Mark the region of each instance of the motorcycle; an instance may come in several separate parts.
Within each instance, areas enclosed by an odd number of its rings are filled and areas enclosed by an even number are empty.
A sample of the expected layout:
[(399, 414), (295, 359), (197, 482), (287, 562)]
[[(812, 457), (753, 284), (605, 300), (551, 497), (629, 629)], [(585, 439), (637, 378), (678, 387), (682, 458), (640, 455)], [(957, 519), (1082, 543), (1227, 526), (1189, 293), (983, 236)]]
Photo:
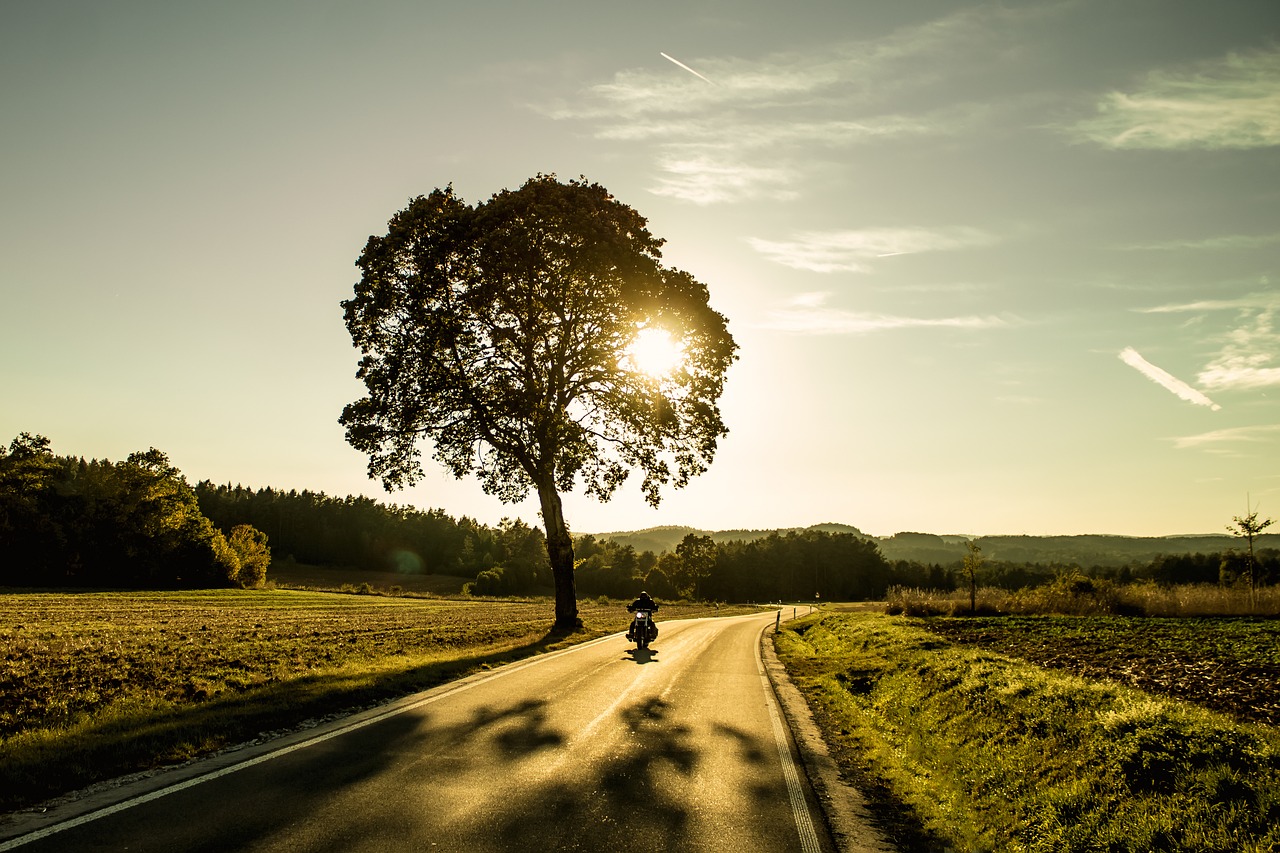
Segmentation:
[(650, 642), (657, 637), (657, 628), (653, 621), (651, 611), (637, 610), (634, 614), (633, 621), (627, 635), (628, 639), (635, 640), (638, 649), (647, 649)]

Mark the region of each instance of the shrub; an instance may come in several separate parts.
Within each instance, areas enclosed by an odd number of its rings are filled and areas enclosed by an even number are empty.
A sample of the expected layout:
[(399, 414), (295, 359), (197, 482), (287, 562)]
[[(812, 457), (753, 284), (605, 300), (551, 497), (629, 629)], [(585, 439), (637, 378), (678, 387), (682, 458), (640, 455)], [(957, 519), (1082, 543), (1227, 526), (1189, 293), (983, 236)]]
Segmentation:
[[(891, 615), (903, 615), (920, 617), (933, 615), (954, 616), (968, 615), (970, 611), (969, 591), (965, 590), (944, 591), (897, 586), (889, 589), (887, 595), (887, 612)], [(976, 615), (1000, 615), (1011, 611), (1012, 592), (996, 587), (981, 587), (976, 590)]]
[(266, 534), (247, 524), (234, 526), (227, 538), (227, 543), (238, 559), (238, 570), (233, 578), (242, 588), (261, 588), (264, 584), (271, 557)]

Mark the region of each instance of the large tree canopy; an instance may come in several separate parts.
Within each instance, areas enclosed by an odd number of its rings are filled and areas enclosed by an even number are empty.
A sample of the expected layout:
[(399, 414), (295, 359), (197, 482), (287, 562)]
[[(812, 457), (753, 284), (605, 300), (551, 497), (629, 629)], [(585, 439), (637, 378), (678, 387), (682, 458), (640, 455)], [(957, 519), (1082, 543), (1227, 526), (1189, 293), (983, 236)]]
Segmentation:
[[(515, 191), (506, 190), (469, 207), (448, 187), (414, 199), (390, 220), (387, 235), (370, 237), (356, 265), (363, 272), (352, 299), (343, 302), (347, 327), (363, 355), (358, 372), (369, 394), (346, 407), (341, 417), (350, 444), (369, 456), (369, 474), (391, 490), (413, 484), (423, 476), (421, 446), (431, 445), (433, 456), (457, 477), (476, 474), (485, 491), (511, 503), (537, 491), (556, 588), (556, 625), (565, 628), (577, 623), (572, 546), (559, 495), (578, 486), (606, 501), (635, 468), (642, 472), (645, 499), (657, 506), (662, 486), (680, 487), (708, 467), (726, 430), (717, 403), (737, 348), (723, 316), (709, 306), (707, 288), (687, 273), (661, 265), (661, 240), (648, 233), (645, 219), (598, 184), (539, 175)], [(665, 334), (680, 356), (665, 372), (640, 370), (637, 342)]]

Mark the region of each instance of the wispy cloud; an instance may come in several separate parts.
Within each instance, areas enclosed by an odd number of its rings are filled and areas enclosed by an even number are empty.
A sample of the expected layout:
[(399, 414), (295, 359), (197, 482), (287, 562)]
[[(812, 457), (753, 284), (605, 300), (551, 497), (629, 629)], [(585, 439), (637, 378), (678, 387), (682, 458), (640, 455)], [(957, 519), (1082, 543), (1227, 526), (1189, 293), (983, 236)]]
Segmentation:
[(1213, 338), (1221, 347), (1197, 376), (1200, 386), (1210, 390), (1253, 390), (1280, 387), (1280, 331), (1276, 330), (1275, 320), (1280, 311), (1280, 293), (1268, 292), (1251, 294), (1231, 299), (1204, 300), (1163, 305), (1139, 310), (1143, 313), (1189, 313), (1206, 314), (1217, 311), (1235, 311), (1237, 315), (1233, 326), (1223, 334)]
[(1217, 412), (1222, 407), (1215, 403), (1204, 394), (1188, 384), (1148, 361), (1132, 347), (1128, 347), (1119, 353), (1119, 358), (1124, 362), (1152, 381), (1160, 385), (1182, 399), (1197, 405), (1208, 407)]
[(663, 53), (657, 65), (617, 72), (612, 79), (589, 87), (575, 100), (539, 108), (554, 119), (591, 122), (596, 138), (649, 144), (659, 179), (651, 191), (702, 205), (776, 196), (778, 189), (777, 163), (800, 164), (783, 167), (793, 180), (818, 167), (812, 155), (815, 146), (830, 148), (959, 133), (990, 125), (990, 108), (948, 99), (946, 107), (924, 107), (910, 114), (886, 108), (903, 94), (947, 83), (958, 64), (977, 54), (989, 62), (1008, 30), (1031, 15), (982, 5), (872, 40), (841, 42), (800, 52), (779, 52), (757, 57), (700, 56), (680, 60)]
[(647, 121), (641, 123), (623, 122), (602, 126), (595, 134), (597, 138), (620, 141), (659, 141), (671, 146), (682, 146), (705, 150), (744, 152), (799, 145), (838, 147), (865, 142), (940, 135), (951, 132), (965, 125), (981, 123), (983, 114), (980, 108), (972, 106), (951, 107), (915, 115), (893, 114), (868, 115), (857, 120), (816, 119), (779, 122), (737, 120), (728, 136), (723, 118), (680, 117)]
[(852, 311), (826, 306), (827, 292), (818, 292), (801, 295), (779, 310), (773, 311), (759, 327), (789, 333), (819, 335), (852, 335), (891, 330), (926, 328), (945, 328), (975, 330), (1004, 327), (1010, 325), (1009, 321), (997, 316), (960, 316), (936, 318), (927, 318)]
[[(948, 132), (944, 128), (979, 122), (982, 110), (950, 107), (928, 115), (914, 116), (890, 115), (872, 116), (860, 121), (785, 121), (773, 123), (729, 119), (717, 113), (714, 118), (616, 124), (601, 129), (596, 136), (606, 139), (657, 142), (657, 183), (649, 188), (654, 194), (678, 198), (701, 205), (766, 198), (797, 198), (805, 167), (796, 163), (811, 163), (814, 147), (833, 149), (866, 142), (938, 135)], [(811, 153), (800, 157), (802, 149)]]
[(1246, 443), (1274, 442), (1276, 437), (1280, 432), (1280, 424), (1273, 424), (1222, 429), (1190, 436), (1179, 437), (1172, 439), (1176, 448), (1180, 449), (1210, 447), (1216, 447)]
[(1135, 309), (1140, 313), (1200, 313), (1210, 311), (1242, 309), (1273, 309), (1280, 305), (1280, 294), (1270, 293), (1255, 293), (1232, 299), (1204, 300), (1181, 303), (1174, 303), (1149, 308)]
[(682, 158), (678, 156), (663, 158), (660, 164), (662, 175), (651, 191), (658, 195), (676, 198), (702, 205), (720, 202), (732, 202), (763, 198), (778, 200), (795, 198), (795, 171), (784, 165), (754, 166), (744, 162), (696, 155)]
[(1112, 91), (1097, 104), (1097, 115), (1074, 125), (1069, 131), (1079, 139), (1118, 149), (1246, 149), (1280, 145), (1280, 49), (1246, 54), (1235, 54), (1185, 70), (1159, 70), (1151, 72), (1139, 88), (1131, 92)]
[(917, 228), (876, 228), (856, 230), (799, 233), (792, 240), (774, 241), (757, 238), (747, 238), (750, 245), (769, 260), (788, 267), (824, 273), (839, 272), (866, 272), (870, 267), (870, 262), (878, 258), (917, 253), (950, 250), (990, 245), (997, 241), (994, 236), (975, 228), (958, 226), (937, 229)]
[(1149, 244), (1137, 244), (1120, 247), (1126, 250), (1148, 250), (1155, 251), (1178, 250), (1242, 250), (1262, 248), (1280, 244), (1280, 232), (1268, 234), (1227, 235), (1197, 240), (1173, 241)]
[(1230, 333), (1222, 350), (1198, 375), (1199, 382), (1206, 388), (1244, 390), (1280, 387), (1280, 336), (1274, 326), (1275, 308), (1268, 308), (1249, 318)]

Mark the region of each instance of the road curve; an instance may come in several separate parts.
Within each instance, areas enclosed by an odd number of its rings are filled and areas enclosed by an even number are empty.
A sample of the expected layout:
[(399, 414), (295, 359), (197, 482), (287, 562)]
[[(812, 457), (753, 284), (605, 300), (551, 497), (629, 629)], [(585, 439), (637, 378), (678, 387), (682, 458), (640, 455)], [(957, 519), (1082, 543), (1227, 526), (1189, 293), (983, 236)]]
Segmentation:
[(665, 622), (651, 651), (639, 652), (619, 634), (475, 676), (255, 751), (232, 754), (138, 789), (123, 788), (78, 810), (40, 819), (20, 836), (0, 842), (0, 850), (259, 851), (364, 851), (655, 850), (831, 852), (835, 849), (792, 757), (786, 732), (760, 662), (759, 639), (773, 612), (758, 616)]

